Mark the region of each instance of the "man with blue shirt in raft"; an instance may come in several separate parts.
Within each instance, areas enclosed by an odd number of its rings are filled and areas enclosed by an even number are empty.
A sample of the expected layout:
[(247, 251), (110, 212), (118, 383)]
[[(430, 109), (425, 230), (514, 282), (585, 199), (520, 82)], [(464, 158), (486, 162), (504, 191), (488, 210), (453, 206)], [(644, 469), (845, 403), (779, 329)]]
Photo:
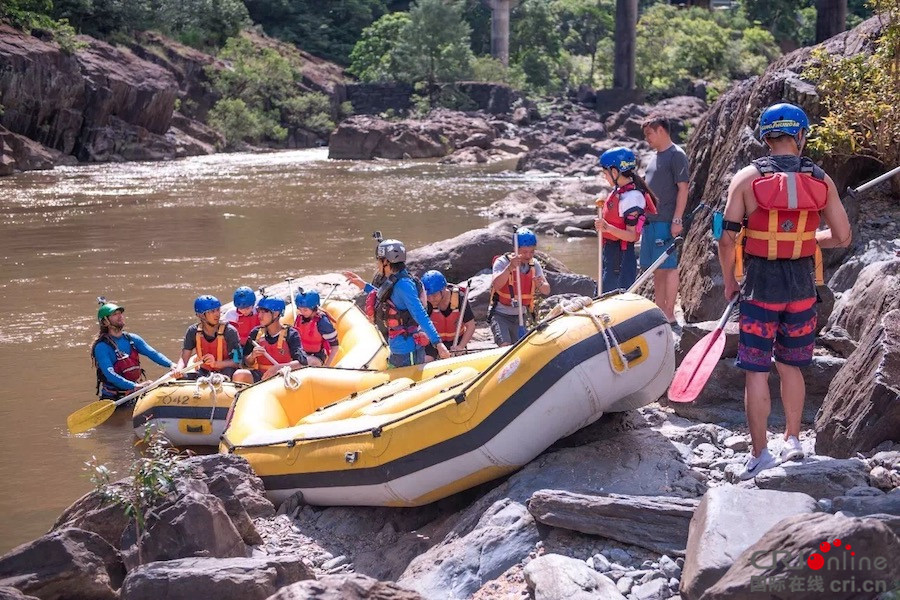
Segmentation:
[(421, 297), (423, 290), (419, 281), (411, 277), (405, 266), (406, 250), (403, 244), (397, 240), (390, 239), (380, 241), (376, 249), (376, 258), (380, 272), (385, 277), (384, 281), (378, 289), (375, 300), (375, 322), (382, 331), (386, 331), (391, 354), (388, 360), (389, 367), (403, 367), (425, 363), (425, 348), (417, 342), (423, 331), (429, 342), (434, 345), (441, 359), (450, 358), (450, 353), (430, 319), (423, 304)]
[(124, 332), (125, 324), (124, 311), (126, 307), (104, 302), (100, 307), (97, 314), (99, 325), (99, 333), (91, 348), (92, 361), (96, 369), (98, 392), (101, 399), (115, 400), (140, 389), (148, 384), (143, 375), (139, 355), (143, 355), (166, 369), (174, 369), (176, 365), (164, 355), (149, 345), (137, 334)]

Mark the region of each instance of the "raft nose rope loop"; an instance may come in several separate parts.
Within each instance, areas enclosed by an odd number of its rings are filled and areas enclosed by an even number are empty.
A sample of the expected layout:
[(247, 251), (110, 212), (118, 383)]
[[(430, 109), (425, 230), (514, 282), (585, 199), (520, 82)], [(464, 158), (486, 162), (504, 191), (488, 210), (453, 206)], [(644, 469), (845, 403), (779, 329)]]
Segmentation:
[(209, 387), (212, 403), (212, 409), (209, 418), (210, 423), (214, 420), (215, 411), (217, 407), (217, 393), (222, 391), (222, 384), (229, 379), (220, 373), (214, 372), (209, 374), (211, 375), (198, 377), (195, 384), (195, 390), (193, 396), (198, 399), (201, 395), (201, 388)]
[(300, 375), (294, 374), (290, 366), (286, 365), (279, 370), (279, 373), (283, 378), (285, 388), (292, 391), (299, 389), (301, 382)]
[[(604, 341), (612, 370), (615, 374), (620, 375), (629, 370), (628, 361), (612, 328), (605, 325), (611, 321), (610, 315), (606, 313), (596, 315), (586, 309), (593, 304), (593, 299), (585, 296), (581, 296), (570, 299), (564, 299), (557, 306), (563, 313), (573, 316), (586, 316), (591, 319), (601, 334)], [(622, 364), (621, 368), (617, 367), (612, 352), (614, 348)]]

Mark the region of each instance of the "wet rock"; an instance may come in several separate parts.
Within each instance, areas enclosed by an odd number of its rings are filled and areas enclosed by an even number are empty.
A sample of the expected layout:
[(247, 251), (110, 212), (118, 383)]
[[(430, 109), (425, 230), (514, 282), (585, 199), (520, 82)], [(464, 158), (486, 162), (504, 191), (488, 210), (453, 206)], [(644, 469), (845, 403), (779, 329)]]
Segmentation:
[(869, 472), (869, 478), (872, 485), (882, 490), (890, 490), (900, 486), (900, 472), (896, 469), (889, 470), (881, 466), (876, 466)]
[[(234, 496), (242, 503), (250, 518), (270, 517), (275, 515), (274, 505), (265, 497), (265, 489), (261, 480), (253, 471), (248, 461), (242, 457), (231, 454), (212, 454), (194, 457), (187, 459), (186, 464), (202, 473), (202, 478), (210, 480), (218, 476), (224, 476), (230, 484)], [(298, 279), (296, 283), (303, 285), (303, 281)]]
[(529, 171), (533, 170), (546, 171), (560, 171), (565, 170), (574, 159), (572, 155), (566, 147), (557, 143), (550, 143), (527, 153), (520, 158), (516, 166), (516, 171)]
[(821, 346), (826, 348), (838, 356), (847, 359), (858, 348), (857, 343), (851, 338), (846, 330), (839, 326), (830, 326), (817, 338), (816, 343)]
[(12, 132), (0, 125), (0, 176), (10, 175), (17, 172), (24, 171), (52, 169), (56, 164), (60, 154), (26, 137)]
[(326, 575), (319, 578), (298, 582), (282, 588), (266, 600), (421, 600), (422, 596), (417, 593), (402, 587), (393, 582), (381, 581), (358, 573)]
[(219, 600), (264, 600), (283, 587), (299, 581), (315, 578), (312, 570), (297, 555), (259, 558), (186, 558), (148, 563), (130, 571), (122, 586), (121, 600), (157, 600), (162, 597), (171, 600), (195, 600), (199, 598), (215, 598)]
[(482, 149), (478, 147), (467, 147), (456, 151), (438, 161), (442, 164), (467, 165), (488, 163), (490, 159), (487, 153)]
[(250, 545), (258, 545), (264, 543), (254, 524), (240, 500), (235, 495), (231, 484), (224, 475), (217, 475), (207, 481), (209, 492), (221, 500), (226, 512), (245, 544)]
[[(754, 544), (743, 551), (725, 575), (703, 595), (704, 600), (724, 600), (739, 597), (756, 597), (751, 586), (761, 578), (784, 579), (785, 590), (790, 590), (790, 580), (799, 576), (806, 584), (808, 572), (790, 570), (783, 560), (751, 560), (753, 556), (770, 556), (773, 549), (778, 549), (785, 556), (799, 556), (802, 566), (802, 557), (817, 549), (825, 541), (840, 539), (844, 548), (836, 547), (824, 556), (826, 568), (816, 571), (816, 580), (813, 586), (783, 592), (778, 597), (802, 600), (822, 598), (826, 590), (828, 598), (845, 599), (859, 597), (856, 592), (849, 591), (837, 593), (833, 590), (847, 590), (840, 582), (853, 580), (879, 582), (887, 589), (900, 577), (900, 563), (892, 558), (900, 549), (900, 540), (882, 523), (874, 519), (861, 519), (823, 514), (806, 514), (789, 517), (779, 522)], [(851, 546), (856, 557), (869, 557), (869, 561), (841, 561), (847, 546)]]
[(0, 600), (39, 600), (34, 596), (23, 594), (21, 591), (14, 587), (8, 586), (2, 586), (0, 589)]
[(829, 323), (829, 328), (840, 327), (854, 340), (861, 341), (869, 331), (878, 326), (883, 316), (892, 310), (900, 308), (900, 258), (888, 261), (875, 263), (863, 268), (853, 287), (845, 293), (837, 304), (832, 318)]
[(242, 537), (229, 517), (221, 500), (206, 492), (204, 482), (187, 480), (180, 483), (184, 491), (175, 501), (158, 508), (148, 520), (146, 530), (142, 532), (139, 553), (133, 524), (126, 530), (122, 537), (123, 559), (129, 570), (143, 563), (201, 556), (219, 558), (244, 557), (248, 551)]
[(589, 494), (671, 495), (678, 494), (689, 496), (702, 493), (704, 487), (679, 460), (677, 452), (664, 437), (648, 429), (618, 432), (600, 427), (594, 431), (596, 442), (574, 448), (566, 448), (545, 454), (522, 469), (464, 510), (454, 515), (442, 524), (441, 534), (434, 533), (436, 544), (415, 558), (397, 582), (414, 589), (427, 598), (444, 599), (451, 595), (467, 597), (512, 566), (527, 558), (540, 538), (536, 522), (524, 506), (532, 494), (541, 489), (552, 489)]
[(484, 213), (494, 218), (509, 218), (536, 222), (541, 216), (563, 212), (563, 209), (554, 202), (541, 199), (534, 192), (527, 190), (516, 190), (490, 205)]
[(525, 566), (524, 575), (528, 589), (534, 598), (545, 600), (586, 600), (591, 599), (624, 600), (616, 585), (608, 578), (590, 568), (582, 561), (557, 554), (547, 554), (534, 559)]
[(696, 600), (728, 571), (738, 556), (757, 541), (774, 525), (786, 517), (816, 511), (816, 504), (813, 498), (804, 494), (745, 489), (732, 486), (722, 486), (708, 491), (701, 501), (691, 522), (686, 556), (681, 577), (681, 596), (686, 600)]
[(867, 484), (865, 463), (857, 459), (836, 460), (832, 459), (812, 459), (800, 463), (784, 465), (765, 470), (755, 477), (754, 481), (759, 488), (764, 489), (804, 493), (816, 498), (831, 498), (841, 495), (850, 488)]
[[(92, 491), (78, 499), (63, 512), (51, 528), (51, 532), (68, 528), (76, 528), (92, 532), (98, 535), (114, 548), (118, 548), (123, 533), (130, 521), (122, 507), (104, 499), (101, 494), (96, 491)], [(126, 484), (123, 482), (116, 482), (111, 485), (122, 490)]]
[(891, 493), (865, 497), (857, 496), (840, 496), (833, 499), (833, 510), (860, 517), (868, 515), (881, 514), (893, 515), (900, 517), (900, 491), (896, 491)]
[(828, 287), (835, 292), (843, 292), (852, 288), (858, 279), (862, 270), (870, 265), (881, 262), (890, 262), (897, 258), (900, 247), (897, 240), (874, 239), (868, 241), (864, 249), (860, 252), (850, 257), (842, 263), (828, 281)]
[(616, 540), (628, 544), (640, 546), (656, 552), (683, 554), (686, 547), (689, 523), (698, 502), (693, 499), (658, 496), (631, 496), (623, 495), (595, 496), (551, 490), (539, 490), (532, 495), (528, 504), (529, 510), (538, 522)]
[(817, 453), (840, 457), (850, 456), (859, 451), (866, 451), (886, 440), (897, 441), (900, 430), (900, 310), (891, 310), (860, 341), (859, 347), (851, 356), (835, 378), (815, 420)]
[(405, 124), (388, 121), (368, 115), (355, 115), (341, 122), (331, 136), (329, 146), (329, 159), (361, 159), (386, 158), (390, 159), (443, 157), (452, 150), (449, 145), (421, 130)]
[(51, 532), (29, 543), (18, 546), (0, 558), (0, 586), (13, 586), (25, 594), (36, 596), (44, 600), (63, 600), (85, 598), (101, 600), (118, 598), (118, 591), (125, 576), (125, 570), (118, 552), (98, 535), (91, 532), (73, 528), (68, 528)]

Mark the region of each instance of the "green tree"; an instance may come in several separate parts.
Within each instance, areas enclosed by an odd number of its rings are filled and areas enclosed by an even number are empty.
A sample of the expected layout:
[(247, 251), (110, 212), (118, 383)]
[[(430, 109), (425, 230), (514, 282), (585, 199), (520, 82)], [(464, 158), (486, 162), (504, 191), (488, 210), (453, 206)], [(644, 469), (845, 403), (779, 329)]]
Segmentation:
[(586, 55), (590, 57), (590, 66), (588, 78), (588, 84), (593, 86), (596, 54), (602, 41), (612, 35), (614, 30), (614, 17), (615, 5), (613, 0), (557, 0), (556, 5), (564, 38), (564, 47), (573, 55)]
[(399, 76), (399, 68), (394, 50), (410, 20), (409, 14), (405, 12), (396, 12), (385, 15), (363, 30), (360, 38), (350, 54), (351, 65), (347, 70), (363, 81), (382, 81), (397, 80)]
[(401, 76), (405, 81), (416, 82), (423, 81), (430, 85), (443, 81), (451, 81), (467, 76), (473, 56), (469, 41), (470, 29), (462, 17), (462, 4), (457, 0), (417, 0), (410, 8), (410, 22), (403, 30), (394, 51), (396, 63)]
[(513, 70), (521, 72), (528, 87), (536, 92), (555, 92), (564, 88), (568, 78), (569, 60), (563, 48), (564, 41), (558, 14), (551, 0), (523, 0), (511, 15), (510, 63)]
[(292, 43), (313, 54), (343, 64), (348, 64), (350, 54), (363, 29), (388, 11), (384, 0), (244, 0), (252, 21), (262, 26), (267, 34)]

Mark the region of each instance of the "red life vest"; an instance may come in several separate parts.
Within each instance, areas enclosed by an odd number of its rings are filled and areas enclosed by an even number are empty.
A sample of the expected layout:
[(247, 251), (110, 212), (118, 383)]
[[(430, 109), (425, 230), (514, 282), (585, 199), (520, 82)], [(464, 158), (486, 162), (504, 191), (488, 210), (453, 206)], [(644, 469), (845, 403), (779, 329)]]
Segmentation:
[[(128, 380), (133, 382), (137, 382), (141, 380), (143, 375), (143, 371), (140, 365), (139, 354), (133, 342), (128, 334), (124, 332), (124, 336), (128, 341), (130, 345), (130, 350), (129, 354), (123, 353), (118, 347), (114, 339), (107, 335), (95, 341), (94, 346), (91, 351), (92, 358), (94, 355), (94, 347), (99, 343), (105, 343), (111, 346), (115, 354), (115, 360), (112, 365), (115, 373)], [(123, 395), (127, 393), (108, 383), (103, 372), (97, 367), (96, 369), (98, 386), (97, 390), (99, 394), (101, 386), (108, 392), (119, 395)]]
[[(625, 217), (620, 214), (619, 205), (621, 197), (628, 191), (637, 190), (636, 185), (632, 182), (613, 190), (610, 194), (606, 201), (598, 200), (597, 204), (602, 207), (601, 217), (611, 225), (624, 230), (627, 228)], [(651, 196), (647, 193), (643, 192), (645, 203), (644, 214), (657, 214), (657, 210)], [(608, 242), (621, 242), (623, 249), (629, 244), (635, 242), (626, 242), (608, 232), (603, 232), (603, 239)], [(644, 222), (639, 220), (638, 226), (636, 228), (639, 240), (641, 228)]]
[(466, 289), (455, 286), (447, 286), (451, 294), (449, 306), (451, 312), (445, 316), (438, 307), (434, 306), (429, 316), (440, 336), (442, 341), (451, 343), (455, 340), (457, 325), (461, 316), (461, 298)]
[(324, 350), (326, 356), (330, 356), (331, 352), (331, 344), (325, 341), (318, 329), (319, 319), (324, 318), (333, 323), (329, 315), (321, 311), (317, 310), (310, 319), (305, 320), (302, 316), (298, 315), (294, 323), (294, 328), (298, 330), (301, 340), (302, 346), (304, 351), (310, 354), (315, 354)]
[(808, 158), (802, 158), (799, 172), (778, 172), (773, 162), (766, 157), (752, 162), (762, 175), (750, 184), (758, 207), (749, 216), (746, 223), (744, 251), (748, 254), (773, 260), (781, 259), (794, 260), (815, 255), (817, 250), (815, 234), (820, 222), (820, 212), (826, 206), (828, 186), (823, 177), (817, 177), (814, 163)]
[[(209, 354), (213, 355), (216, 361), (223, 361), (225, 354), (225, 344), (224, 333), (228, 323), (220, 323), (217, 328), (213, 341), (208, 341), (202, 331), (202, 325), (198, 325), (195, 337), (195, 349), (198, 360), (202, 360), (203, 356)], [(204, 364), (203, 368), (210, 371), (217, 371), (219, 370)]]
[(244, 315), (236, 311), (238, 316), (237, 321), (229, 321), (229, 323), (237, 329), (241, 345), (246, 343), (250, 333), (254, 328), (260, 325), (258, 314), (255, 309), (250, 315)]
[[(529, 269), (524, 273), (520, 273), (520, 278), (522, 289), (521, 301), (523, 306), (528, 308), (533, 309), (535, 299), (534, 294), (534, 286), (535, 260), (533, 259), (528, 263)], [(513, 305), (513, 300), (517, 298), (516, 277), (513, 270), (510, 277), (510, 283), (505, 287), (495, 292), (495, 296), (500, 303), (509, 306)], [(507, 254), (505, 258), (510, 259), (513, 254)], [(494, 257), (494, 263), (500, 257)]]
[[(270, 343), (266, 337), (266, 328), (260, 327), (255, 338), (256, 342), (265, 349), (272, 358), (276, 360), (279, 365), (289, 364), (293, 359), (290, 354), (290, 350), (286, 341), (287, 334), (290, 327), (283, 327), (279, 333), (275, 343)], [(258, 356), (255, 368), (261, 370), (266, 370), (274, 364), (264, 355)]]

